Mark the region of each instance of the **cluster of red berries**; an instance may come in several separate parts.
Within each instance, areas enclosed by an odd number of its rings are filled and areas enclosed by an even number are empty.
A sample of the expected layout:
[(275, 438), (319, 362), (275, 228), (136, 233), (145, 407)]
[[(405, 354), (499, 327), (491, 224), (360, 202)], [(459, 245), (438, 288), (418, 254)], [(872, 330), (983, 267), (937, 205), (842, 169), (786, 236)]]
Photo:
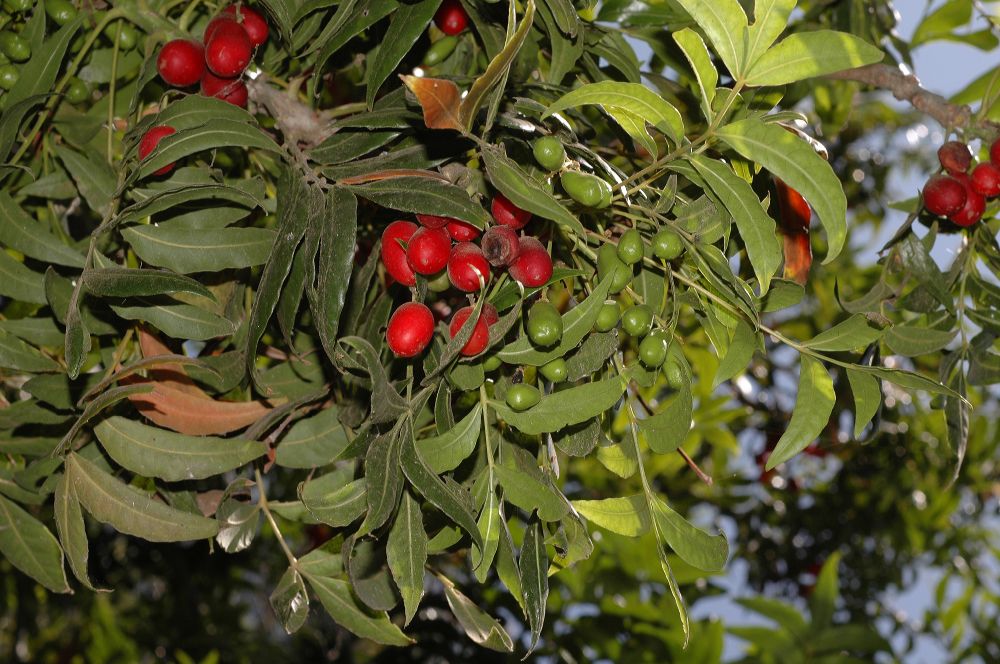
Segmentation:
[(444, 0), (435, 14), (434, 18), (434, 22), (438, 29), (445, 34), (451, 36), (456, 36), (466, 29), (468, 21), (468, 15), (459, 0)]
[(928, 180), (923, 189), (924, 204), (927, 210), (938, 216), (946, 217), (955, 224), (965, 227), (973, 225), (981, 219), (986, 207), (986, 199), (1000, 196), (1000, 138), (990, 147), (990, 161), (977, 164), (969, 174), (972, 163), (972, 155), (967, 145), (959, 141), (950, 141), (941, 146), (938, 151), (939, 161), (947, 173), (934, 175)]
[(247, 107), (248, 93), (247, 88), (241, 77), (253, 57), (254, 50), (266, 42), (269, 32), (267, 22), (259, 12), (242, 5), (231, 5), (210, 21), (204, 32), (204, 42), (180, 39), (170, 41), (163, 46), (157, 59), (158, 73), (169, 86), (184, 88), (200, 83), (201, 94), (221, 99), (241, 107)]
[[(444, 282), (465, 293), (478, 292), (491, 280), (492, 268), (506, 268), (511, 277), (526, 287), (540, 287), (549, 281), (553, 271), (552, 259), (540, 241), (535, 237), (517, 234), (531, 219), (532, 214), (519, 208), (499, 193), (493, 200), (491, 210), (496, 223), (487, 230), (478, 245), (479, 229), (465, 222), (445, 217), (417, 214), (420, 225), (404, 220), (393, 221), (382, 233), (381, 258), (387, 272), (396, 281), (407, 286), (415, 286), (417, 274), (429, 276), (432, 286)], [(391, 350), (399, 357), (413, 357), (425, 349), (433, 337), (435, 321), (431, 310), (423, 303), (411, 302), (398, 307), (388, 322), (387, 341)], [(479, 318), (474, 324), (472, 335), (460, 352), (467, 356), (477, 355), (486, 349), (489, 339), (489, 327), (499, 319), (496, 308), (484, 302)], [(455, 336), (475, 310), (467, 305), (454, 314), (449, 329), (451, 337)]]

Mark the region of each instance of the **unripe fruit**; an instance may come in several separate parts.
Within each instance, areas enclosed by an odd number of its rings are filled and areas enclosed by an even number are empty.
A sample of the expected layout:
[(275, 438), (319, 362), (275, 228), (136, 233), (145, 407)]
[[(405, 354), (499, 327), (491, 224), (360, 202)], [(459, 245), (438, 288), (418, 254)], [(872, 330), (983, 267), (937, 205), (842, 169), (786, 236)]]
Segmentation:
[(109, 24), (104, 30), (103, 34), (114, 44), (116, 33), (118, 37), (118, 44), (121, 50), (128, 51), (136, 47), (139, 37), (137, 31), (128, 23), (122, 23), (120, 29), (114, 22)]
[(668, 357), (662, 367), (668, 387), (674, 390), (678, 390), (682, 388), (685, 382), (684, 373), (680, 360), (671, 353), (668, 353)]
[[(153, 152), (163, 138), (176, 132), (173, 127), (166, 125), (158, 125), (147, 130), (140, 140), (138, 148), (138, 155), (141, 161)], [(170, 163), (154, 172), (154, 175), (160, 176), (170, 172), (174, 167), (175, 163)]]
[(215, 75), (226, 78), (238, 76), (245, 70), (252, 57), (252, 47), (247, 33), (241, 25), (231, 20), (219, 21), (206, 42), (205, 51), (205, 61), (208, 67)]
[(1000, 168), (989, 162), (985, 162), (977, 165), (971, 174), (970, 183), (971, 188), (976, 192), (987, 197), (994, 197), (1000, 195)]
[(473, 292), (477, 291), (490, 280), (491, 272), (489, 264), (479, 247), (469, 242), (464, 242), (455, 245), (447, 262), (447, 266), (449, 278), (455, 287), (465, 292)]
[(492, 201), (491, 210), (494, 219), (500, 224), (511, 227), (515, 230), (520, 230), (530, 221), (532, 214), (518, 207), (499, 192)]
[(245, 109), (248, 102), (248, 91), (245, 83), (240, 78), (220, 78), (206, 70), (201, 80), (201, 94), (223, 100)]
[(441, 269), (438, 273), (428, 276), (427, 285), (429, 290), (433, 292), (443, 292), (449, 290), (451, 287), (451, 283), (448, 277), (447, 269)]
[(455, 242), (470, 242), (479, 237), (480, 231), (478, 228), (466, 222), (458, 220), (449, 220), (446, 226), (447, 231)]
[(14, 64), (5, 64), (0, 66), (0, 89), (9, 90), (13, 88), (19, 79), (19, 70)]
[(990, 148), (990, 160), (993, 165), (1000, 167), (1000, 138), (997, 138), (992, 144)]
[(518, 384), (510, 387), (506, 394), (506, 401), (509, 407), (516, 411), (523, 411), (536, 405), (540, 400), (541, 396), (539, 390), (533, 386), (522, 384)]
[(620, 318), (621, 313), (619, 304), (615, 301), (606, 301), (599, 310), (594, 325), (594, 329), (599, 332), (609, 332), (617, 326)]
[(425, 304), (414, 302), (409, 302), (399, 307), (390, 318), (387, 329), (386, 336), (389, 347), (397, 357), (412, 357), (422, 352), (430, 342), (434, 332), (434, 318), (432, 312)]
[(406, 255), (410, 265), (414, 272), (424, 275), (434, 274), (442, 270), (447, 266), (451, 248), (451, 240), (448, 234), (442, 229), (432, 229), (424, 227), (417, 229), (409, 240)]
[(188, 87), (199, 82), (205, 70), (205, 51), (200, 43), (189, 40), (172, 40), (164, 45), (161, 49), (157, 59), (157, 67), (160, 77), (169, 85), (176, 87)]
[(639, 345), (639, 357), (641, 362), (649, 368), (655, 369), (663, 365), (666, 358), (669, 345), (669, 341), (665, 334), (660, 330), (655, 330), (642, 339)]
[(410, 221), (398, 220), (388, 225), (383, 232), (381, 246), (381, 258), (389, 275), (398, 282), (406, 286), (413, 286), (417, 282), (414, 273), (407, 259), (405, 245), (418, 229), (417, 225)]
[(533, 154), (536, 160), (541, 167), (549, 171), (553, 171), (559, 169), (565, 160), (566, 154), (565, 149), (561, 141), (553, 136), (544, 136), (534, 141), (533, 147)]
[(425, 67), (432, 67), (440, 63), (453, 53), (458, 44), (458, 37), (446, 35), (432, 44), (427, 50), (423, 58), (422, 63)]
[(24, 13), (29, 11), (35, 6), (35, 0), (4, 0), (3, 7), (8, 13)]
[[(487, 347), (489, 340), (489, 326), (497, 321), (497, 313), (494, 307), (489, 303), (485, 303), (478, 319), (474, 324), (472, 335), (460, 352), (465, 356), (473, 356), (479, 354)], [(449, 327), (450, 338), (454, 338), (474, 311), (474, 307), (466, 306), (456, 312)]]
[(90, 98), (90, 91), (86, 84), (80, 79), (76, 77), (72, 77), (65, 91), (65, 97), (68, 102), (72, 104), (81, 104)]
[(655, 256), (663, 260), (673, 260), (680, 256), (684, 249), (683, 243), (679, 235), (671, 229), (665, 228), (657, 232), (652, 239), (652, 251)]
[(971, 183), (968, 177), (963, 179), (966, 192), (966, 200), (964, 206), (958, 211), (948, 216), (948, 219), (960, 226), (965, 227), (971, 226), (980, 220), (985, 210), (986, 202), (984, 196), (971, 188)]
[(619, 259), (625, 264), (630, 266), (641, 261), (644, 255), (644, 244), (640, 232), (636, 229), (628, 229), (619, 239), (616, 252)]
[(442, 228), (451, 222), (456, 220), (446, 217), (423, 214), (417, 214), (416, 216), (421, 225), (430, 228)]
[(565, 381), (568, 375), (568, 368), (566, 362), (563, 358), (557, 358), (538, 368), (543, 377), (552, 382), (557, 383)]
[(508, 270), (511, 277), (526, 287), (538, 287), (547, 283), (551, 277), (553, 271), (552, 260), (545, 248), (536, 238), (527, 236), (519, 238), (519, 252), (517, 257), (510, 265)]
[(603, 244), (597, 253), (598, 280), (603, 281), (611, 275), (610, 293), (618, 293), (628, 285), (632, 278), (632, 268), (624, 263), (618, 256), (616, 247), (611, 244)]
[(972, 156), (968, 147), (964, 142), (956, 141), (949, 141), (942, 145), (938, 150), (938, 157), (941, 164), (950, 174), (963, 174), (967, 172), (971, 163)]
[(923, 189), (924, 203), (926, 208), (935, 215), (946, 216), (956, 213), (961, 210), (966, 203), (967, 195), (965, 185), (953, 176), (945, 175), (935, 175), (928, 180)]
[(31, 46), (29, 42), (21, 36), (8, 31), (4, 31), (0, 33), (0, 51), (9, 58), (12, 62), (24, 62), (31, 58)]
[(489, 373), (498, 369), (503, 363), (501, 359), (495, 354), (491, 354), (484, 359), (482, 365), (484, 372)]
[(634, 337), (643, 337), (648, 334), (652, 326), (653, 320), (653, 313), (651, 308), (647, 305), (635, 305), (626, 310), (622, 316), (622, 327), (625, 332)]
[(464, 31), (468, 22), (468, 16), (459, 0), (444, 0), (435, 14), (434, 19), (435, 26), (445, 34), (451, 36), (457, 35)]
[(562, 317), (554, 305), (546, 301), (538, 301), (531, 308), (529, 312), (526, 326), (528, 335), (532, 343), (537, 346), (548, 347), (555, 345), (561, 339), (563, 331), (563, 324)]
[(508, 226), (498, 225), (489, 228), (485, 233), (481, 242), (483, 253), (493, 267), (505, 267), (516, 259), (520, 250), (519, 238), (514, 230)]
[(610, 204), (611, 188), (609, 184), (601, 178), (594, 175), (577, 171), (565, 171), (560, 176), (560, 181), (564, 190), (576, 202), (587, 207), (596, 208), (606, 207)]
[(48, 0), (45, 4), (45, 12), (57, 25), (61, 26), (65, 25), (74, 19), (77, 14), (76, 8), (67, 0)]
[(227, 16), (235, 20), (244, 28), (251, 43), (254, 48), (259, 47), (267, 41), (269, 34), (269, 27), (265, 18), (260, 13), (244, 4), (239, 7), (238, 14), (236, 5), (231, 5), (222, 10), (222, 15)]

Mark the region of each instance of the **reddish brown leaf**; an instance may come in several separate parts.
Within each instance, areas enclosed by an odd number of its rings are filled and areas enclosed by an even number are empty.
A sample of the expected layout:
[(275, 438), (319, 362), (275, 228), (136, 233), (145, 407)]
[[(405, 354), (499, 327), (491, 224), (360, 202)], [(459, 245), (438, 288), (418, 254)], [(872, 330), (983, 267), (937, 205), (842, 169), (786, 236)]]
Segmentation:
[(435, 179), (449, 182), (448, 178), (439, 173), (432, 171), (416, 169), (388, 169), (381, 171), (377, 171), (349, 177), (339, 180), (338, 184), (349, 186), (404, 177), (424, 177), (430, 179)]
[(426, 78), (407, 75), (401, 77), (404, 83), (415, 95), (423, 110), (424, 120), (426, 126), (431, 129), (450, 129), (460, 131), (464, 129), (460, 117), (461, 92), (453, 82), (443, 79)]
[[(164, 364), (156, 369), (152, 369), (148, 372), (150, 377), (155, 380), (182, 391), (207, 399), (211, 398), (207, 393), (197, 386), (191, 378), (187, 376), (180, 364)], [(165, 344), (144, 326), (139, 329), (138, 335), (141, 351), (144, 358), (173, 354), (169, 347)]]
[(779, 229), (783, 237), (784, 253), (784, 277), (805, 285), (807, 280), (812, 261), (811, 245), (809, 235), (811, 208), (801, 194), (778, 178), (775, 178), (776, 196), (779, 208)]

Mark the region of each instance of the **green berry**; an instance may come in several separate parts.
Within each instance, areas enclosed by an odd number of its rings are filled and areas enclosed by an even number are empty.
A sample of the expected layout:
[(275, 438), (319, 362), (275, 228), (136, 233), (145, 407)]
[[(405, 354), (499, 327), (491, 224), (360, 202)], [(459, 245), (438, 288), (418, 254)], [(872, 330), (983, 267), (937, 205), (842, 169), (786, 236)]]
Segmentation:
[(30, 44), (27, 40), (20, 36), (8, 31), (4, 31), (0, 33), (0, 50), (14, 62), (23, 62), (31, 58), (31, 48)]
[(36, 0), (3, 0), (3, 8), (10, 13), (24, 13), (30, 11), (34, 6)]
[(8, 90), (12, 89), (19, 79), (19, 70), (14, 64), (8, 64), (0, 66), (0, 87), (4, 90)]
[(484, 372), (489, 373), (500, 368), (502, 362), (496, 354), (491, 354), (484, 359), (482, 364)]
[(557, 383), (565, 381), (568, 374), (568, 370), (566, 362), (563, 358), (557, 358), (540, 367), (539, 370), (542, 376), (553, 383)]
[(652, 326), (653, 320), (653, 314), (652, 310), (648, 305), (635, 305), (626, 310), (622, 316), (622, 327), (625, 332), (634, 337), (640, 338), (646, 336), (649, 332)]
[(655, 256), (663, 260), (673, 260), (680, 256), (684, 249), (683, 243), (679, 235), (671, 229), (664, 228), (655, 235), (652, 240), (652, 249)]
[(65, 97), (68, 102), (75, 105), (80, 104), (88, 100), (90, 96), (90, 92), (85, 82), (76, 77), (72, 77), (65, 91)]
[(510, 387), (506, 394), (506, 402), (514, 411), (523, 411), (536, 405), (540, 400), (541, 396), (539, 390), (533, 386), (522, 384), (518, 384)]
[(539, 301), (532, 306), (529, 312), (526, 326), (529, 337), (534, 345), (545, 347), (553, 346), (561, 339), (563, 331), (563, 323), (562, 318), (557, 309), (550, 303), (546, 301)]
[(610, 204), (611, 196), (611, 187), (606, 181), (594, 175), (577, 171), (565, 171), (560, 176), (560, 181), (564, 190), (576, 202), (587, 207), (600, 208), (606, 207)]
[(47, 0), (45, 4), (45, 12), (57, 25), (62, 26), (72, 21), (77, 16), (77, 10), (69, 0)]
[(632, 281), (632, 269), (619, 258), (616, 247), (611, 244), (604, 244), (597, 252), (598, 279), (602, 281), (609, 275), (613, 275), (610, 289), (610, 293), (618, 293)]
[(685, 377), (685, 372), (682, 363), (683, 361), (680, 349), (676, 346), (672, 346), (668, 352), (668, 356), (662, 367), (668, 387), (674, 390), (678, 390), (682, 388), (686, 382)]
[(553, 136), (543, 136), (535, 141), (533, 145), (533, 152), (535, 159), (541, 167), (549, 171), (554, 171), (560, 168), (565, 160), (566, 155), (564, 146), (562, 145), (561, 141)]
[(669, 346), (669, 340), (665, 333), (661, 330), (655, 330), (642, 339), (639, 345), (639, 357), (642, 363), (649, 368), (655, 369), (661, 366), (666, 359)]
[(443, 292), (451, 288), (451, 283), (447, 273), (447, 269), (445, 268), (438, 273), (429, 277), (428, 278), (428, 287), (431, 292)]
[(435, 66), (445, 60), (455, 49), (458, 43), (458, 37), (449, 35), (443, 37), (431, 45), (425, 54), (423, 61), (423, 65), (427, 67)]
[(618, 303), (614, 301), (610, 301), (603, 304), (599, 310), (595, 322), (594, 329), (599, 332), (606, 332), (610, 331), (616, 327), (620, 318), (620, 308)]
[(629, 229), (620, 237), (617, 249), (617, 256), (621, 261), (630, 266), (642, 260), (644, 253), (644, 244), (640, 232), (635, 229)]

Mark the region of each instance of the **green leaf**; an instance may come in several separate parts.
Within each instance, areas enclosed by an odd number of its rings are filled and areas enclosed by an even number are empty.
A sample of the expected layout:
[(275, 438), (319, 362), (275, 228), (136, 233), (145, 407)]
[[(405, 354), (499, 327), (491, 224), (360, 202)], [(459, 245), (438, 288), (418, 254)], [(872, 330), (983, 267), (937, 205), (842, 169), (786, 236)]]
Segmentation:
[(31, 342), (40, 346), (50, 346), (61, 347), (64, 341), (64, 333), (57, 326), (51, 317), (41, 317), (37, 318), (27, 318), (0, 320), (0, 330), (6, 332), (23, 340)]
[(534, 650), (544, 624), (545, 612), (549, 588), (547, 578), (548, 561), (540, 524), (534, 520), (527, 528), (518, 561), (518, 566), (523, 586), (524, 604), (531, 631), (531, 641), (528, 649), (528, 653)]
[(104, 420), (95, 427), (94, 432), (104, 448), (115, 461), (125, 468), (143, 476), (160, 478), (169, 481), (204, 479), (238, 468), (268, 452), (268, 443), (258, 441), (228, 439), (211, 436), (189, 436), (153, 427), (123, 417), (115, 416)]
[(924, 327), (915, 325), (898, 325), (890, 328), (885, 332), (884, 340), (893, 353), (910, 357), (932, 353), (940, 350), (946, 346), (954, 339), (958, 332), (957, 330), (941, 330)]
[(874, 626), (865, 624), (849, 624), (828, 627), (811, 638), (810, 642), (815, 653), (834, 653), (825, 657), (816, 659), (823, 664), (849, 664), (853, 662), (861, 662), (872, 661), (868, 659), (845, 660), (842, 653), (846, 651), (858, 653), (873, 653), (881, 651), (891, 651), (891, 645), (875, 630)]
[(724, 533), (712, 535), (694, 526), (668, 506), (666, 502), (657, 496), (653, 496), (651, 502), (652, 518), (656, 525), (657, 531), (666, 543), (682, 560), (700, 570), (712, 572), (721, 571), (725, 566), (729, 553), (728, 543)]
[(16, 337), (5, 332), (0, 332), (0, 368), (31, 373), (50, 372), (60, 372), (61, 368), (58, 363), (43, 354), (37, 349)]
[(744, 243), (762, 294), (767, 292), (772, 277), (782, 263), (782, 251), (775, 232), (775, 222), (768, 214), (749, 184), (721, 162), (701, 155), (693, 155), (690, 160), (709, 188), (719, 199), (733, 217)]
[(658, 454), (666, 454), (674, 451), (682, 445), (690, 430), (692, 421), (693, 401), (690, 379), (687, 372), (682, 372), (682, 384), (675, 394), (671, 396), (659, 412), (639, 421), (638, 426), (651, 450)]
[(444, 434), (416, 440), (416, 447), (420, 456), (431, 470), (437, 475), (454, 469), (474, 451), (480, 435), (482, 420), (482, 407), (478, 402), (465, 417)]
[(698, 33), (688, 27), (672, 33), (673, 38), (692, 67), (698, 87), (697, 91), (705, 117), (710, 121), (713, 117), (712, 105), (718, 84), (718, 74), (704, 41)]
[[(366, 496), (368, 511), (355, 536), (359, 537), (378, 528), (387, 521), (398, 504), (403, 487), (403, 471), (400, 461), (400, 455), (404, 437), (400, 432), (400, 426), (387, 434), (377, 437), (371, 444), (367, 452), (364, 466), (365, 474)], [(412, 438), (407, 432), (406, 438)]]
[(0, 295), (24, 302), (36, 304), (47, 304), (44, 283), (44, 276), (28, 268), (13, 258), (5, 251), (0, 251)]
[(325, 139), (318, 145), (308, 152), (310, 158), (321, 164), (338, 164), (352, 161), (369, 153), (385, 145), (399, 136), (399, 132), (390, 130), (379, 131), (377, 130), (359, 131), (341, 130)]
[(650, 527), (650, 515), (645, 496), (640, 493), (625, 497), (616, 497), (597, 500), (578, 500), (572, 501), (572, 505), (577, 512), (589, 521), (612, 532), (629, 537), (639, 537), (647, 533)]
[(357, 231), (357, 199), (353, 194), (341, 188), (333, 188), (328, 195), (325, 215), (313, 217), (311, 221), (320, 237), (320, 245), (315, 271), (311, 260), (307, 265), (307, 292), (313, 317), (313, 321), (328, 357), (333, 361), (335, 350), (335, 343), (340, 327), (340, 322), (353, 270)]
[(484, 583), (498, 550), (500, 534), (500, 514), (497, 493), (491, 480), (487, 487), (487, 498), (480, 513), (477, 524), (485, 546), (481, 549), (474, 546), (472, 550), (472, 566), (476, 578), (480, 583)]
[(848, 351), (868, 345), (882, 337), (882, 330), (872, 327), (866, 316), (856, 314), (802, 344), (806, 347), (821, 351)]
[(483, 207), (471, 199), (469, 195), (464, 189), (434, 177), (402, 176), (349, 187), (354, 193), (383, 207), (400, 211), (448, 217), (465, 221), (481, 229), (492, 223), (492, 219)]
[(229, 119), (212, 119), (200, 125), (180, 130), (162, 139), (152, 154), (142, 160), (138, 172), (138, 177), (145, 178), (161, 168), (177, 161), (189, 155), (207, 150), (225, 147), (235, 147), (256, 148), (280, 153), (280, 147), (259, 128), (241, 121)]
[[(234, 553), (247, 549), (252, 543), (258, 529), (261, 513), (260, 503), (243, 501), (229, 495), (231, 487), (224, 493), (224, 498), (215, 513), (215, 517), (219, 524), (219, 531), (216, 536), (216, 540), (225, 552)], [(249, 480), (237, 480), (236, 486), (242, 484), (251, 485)]]
[(718, 368), (712, 385), (715, 387), (739, 374), (749, 367), (754, 353), (760, 346), (758, 337), (750, 326), (743, 320), (739, 320), (733, 337), (730, 341), (729, 347)]
[(754, 64), (768, 49), (780, 35), (787, 25), (789, 16), (797, 4), (797, 0), (754, 0), (754, 23), (749, 27), (746, 53), (748, 63), (752, 69)]
[(809, 600), (810, 611), (812, 620), (812, 625), (817, 628), (827, 627), (831, 624), (836, 602), (839, 595), (838, 568), (841, 557), (840, 551), (834, 551), (824, 562)]
[(790, 422), (769, 458), (766, 465), (767, 471), (791, 458), (818, 438), (827, 425), (836, 399), (832, 380), (823, 363), (804, 354), (800, 356), (800, 371), (798, 393)]
[[(168, 211), (174, 214), (178, 209), (185, 210), (184, 204), (202, 201), (195, 210), (180, 216), (170, 216), (163, 223), (166, 227), (177, 228), (202, 229), (223, 227), (249, 214), (251, 208), (264, 205), (258, 192), (264, 188), (262, 179), (256, 178), (240, 182), (239, 187), (222, 184), (194, 184), (188, 183), (169, 189), (157, 191), (122, 210), (115, 218), (115, 226), (139, 220)], [(237, 211), (239, 215), (233, 220), (218, 213), (226, 208), (209, 206), (220, 201), (228, 201), (249, 209)], [(211, 213), (211, 220), (195, 223), (193, 213), (206, 210)]]
[(281, 439), (276, 449), (275, 461), (278, 465), (290, 468), (310, 468), (323, 466), (335, 461), (351, 442), (344, 427), (339, 420), (339, 412), (336, 406), (331, 406), (310, 417), (296, 422)]
[(54, 150), (69, 172), (81, 194), (91, 209), (102, 215), (108, 211), (117, 186), (117, 179), (116, 174), (107, 161), (94, 151), (89, 150), (84, 154), (64, 146), (55, 146)]
[(882, 402), (882, 394), (878, 379), (867, 373), (848, 368), (847, 374), (853, 395), (855, 407), (854, 438), (859, 439), (863, 430), (876, 414)]
[(885, 53), (852, 34), (827, 30), (818, 31), (793, 33), (762, 54), (750, 68), (745, 79), (747, 86), (777, 86), (878, 62), (883, 59)]
[(737, 0), (678, 0), (678, 4), (690, 15), (704, 32), (727, 68), (734, 77), (738, 77), (743, 71), (747, 63), (745, 48), (748, 29), (748, 21), (745, 13)]
[(66, 460), (67, 478), (84, 508), (99, 521), (110, 525), (120, 532), (155, 542), (167, 542), (213, 538), (218, 531), (218, 523), (214, 520), (173, 508), (122, 482), (78, 454), (70, 454)]
[(149, 124), (168, 124), (179, 131), (202, 126), (213, 120), (224, 120), (252, 125), (257, 123), (255, 117), (246, 110), (223, 100), (202, 95), (191, 94), (174, 100), (151, 120)]
[(97, 591), (90, 580), (88, 571), (89, 547), (84, 520), (79, 500), (68, 480), (66, 474), (62, 474), (56, 484), (53, 510), (58, 536), (72, 571), (80, 583), (90, 590)]
[(942, 4), (936, 9), (925, 16), (916, 27), (910, 40), (910, 47), (914, 48), (922, 44), (939, 39), (946, 39), (952, 35), (956, 29), (966, 25), (972, 17), (973, 2), (966, 0), (961, 0), (957, 2), (947, 2)]
[(779, 311), (798, 304), (804, 298), (804, 287), (795, 282), (783, 279), (774, 279), (771, 283), (771, 287), (765, 296), (761, 299), (761, 312), (772, 312)]
[(371, 108), (380, 87), (393, 72), (423, 33), (439, 7), (441, 0), (422, 0), (413, 4), (401, 4), (393, 14), (389, 26), (381, 40), (379, 46), (370, 57), (368, 64), (368, 77), (366, 97), (367, 105)]
[(308, 617), (309, 611), (309, 598), (303, 578), (295, 568), (289, 567), (282, 576), (277, 585), (269, 597), (269, 601), (278, 619), (288, 634), (292, 634), (302, 627)]
[(248, 267), (263, 264), (268, 258), (275, 236), (275, 231), (259, 228), (226, 228), (207, 230), (148, 225), (131, 227), (122, 231), (122, 236), (132, 247), (138, 256), (148, 263), (184, 274), (199, 272), (216, 272), (226, 269)]
[(525, 434), (533, 435), (558, 431), (570, 425), (581, 423), (608, 410), (617, 403), (625, 389), (625, 382), (618, 378), (613, 378), (606, 380), (593, 382), (566, 389), (543, 397), (538, 404), (522, 412), (514, 411), (505, 405), (495, 402), (491, 403), (499, 416), (510, 425)]
[(0, 242), (32, 258), (49, 263), (81, 268), (85, 265), (83, 255), (63, 243), (51, 233), (39, 222), (29, 217), (7, 192), (0, 192)]
[(0, 531), (3, 535), (0, 539), (0, 553), (10, 561), (12, 565), (50, 590), (59, 593), (71, 593), (63, 565), (63, 553), (57, 540), (46, 527), (15, 503), (0, 495)]
[(233, 335), (237, 329), (236, 325), (230, 320), (197, 306), (181, 302), (169, 297), (163, 296), (150, 298), (136, 298), (133, 306), (113, 305), (109, 307), (119, 316), (125, 319), (143, 321), (148, 323), (168, 336), (177, 339), (206, 340)]
[(371, 379), (371, 420), (376, 423), (393, 421), (408, 409), (409, 405), (397, 391), (390, 382), (387, 374), (379, 359), (378, 353), (368, 341), (359, 337), (343, 337), (338, 341), (339, 345), (353, 347), (361, 356), (362, 364)]
[(933, 394), (939, 394), (951, 397), (960, 396), (948, 387), (934, 380), (910, 371), (898, 369), (888, 369), (880, 367), (869, 367), (857, 366), (856, 370), (865, 372), (883, 380), (886, 380), (894, 384), (907, 389), (920, 390)]
[(503, 347), (497, 354), (500, 359), (509, 364), (541, 366), (556, 358), (562, 357), (579, 346), (583, 340), (591, 334), (600, 309), (607, 298), (614, 275), (609, 275), (596, 287), (591, 292), (584, 301), (578, 304), (562, 316), (563, 334), (555, 348), (548, 351), (537, 350), (526, 335), (522, 335), (516, 340)]
[(161, 270), (110, 267), (86, 270), (82, 277), (85, 290), (90, 294), (102, 297), (117, 298), (150, 296), (178, 292), (184, 292), (203, 296), (215, 300), (213, 294), (201, 283), (188, 277)]
[(829, 263), (839, 254), (846, 239), (846, 197), (839, 180), (829, 163), (819, 156), (809, 144), (779, 126), (764, 123), (757, 119), (746, 119), (717, 129), (717, 135), (742, 156), (763, 166), (800, 193), (812, 206), (826, 230), (829, 248), (824, 264)]
[(483, 161), (489, 181), (507, 198), (518, 207), (540, 217), (554, 221), (568, 228), (581, 237), (585, 234), (583, 224), (549, 192), (498, 149), (486, 147), (482, 152)]
[(685, 134), (683, 119), (676, 108), (656, 93), (639, 83), (627, 83), (611, 81), (586, 84), (567, 93), (548, 106), (541, 119), (566, 109), (584, 105), (598, 105), (623, 109), (649, 123), (677, 144), (682, 140)]
[(361, 478), (348, 482), (329, 491), (325, 491), (329, 483), (321, 481), (330, 475), (303, 483), (301, 490), (301, 500), (308, 510), (316, 519), (333, 527), (344, 527), (352, 523), (364, 514), (368, 506), (366, 478)]
[(513, 642), (510, 636), (496, 620), (483, 611), (449, 582), (444, 584), (445, 597), (452, 612), (466, 634), (473, 642), (486, 648), (501, 652), (513, 653)]
[(540, 519), (547, 522), (554, 522), (564, 517), (569, 511), (569, 505), (561, 493), (555, 488), (550, 479), (540, 471), (533, 455), (520, 448), (504, 446), (502, 465), (495, 465), (493, 471), (503, 490), (504, 500), (528, 512), (536, 511)]
[(427, 559), (427, 536), (423, 526), (422, 515), (420, 504), (412, 498), (408, 492), (404, 492), (401, 504), (387, 541), (387, 561), (403, 601), (405, 612), (404, 626), (412, 620), (424, 594), (424, 569)]
[(791, 604), (767, 597), (745, 597), (736, 600), (741, 606), (772, 620), (789, 632), (797, 637), (802, 638), (808, 630), (808, 625), (799, 608)]
[(358, 636), (384, 645), (397, 646), (409, 645), (413, 641), (390, 621), (385, 612), (373, 612), (360, 605), (351, 591), (351, 585), (347, 581), (320, 576), (304, 571), (306, 579), (326, 611), (337, 624)]

